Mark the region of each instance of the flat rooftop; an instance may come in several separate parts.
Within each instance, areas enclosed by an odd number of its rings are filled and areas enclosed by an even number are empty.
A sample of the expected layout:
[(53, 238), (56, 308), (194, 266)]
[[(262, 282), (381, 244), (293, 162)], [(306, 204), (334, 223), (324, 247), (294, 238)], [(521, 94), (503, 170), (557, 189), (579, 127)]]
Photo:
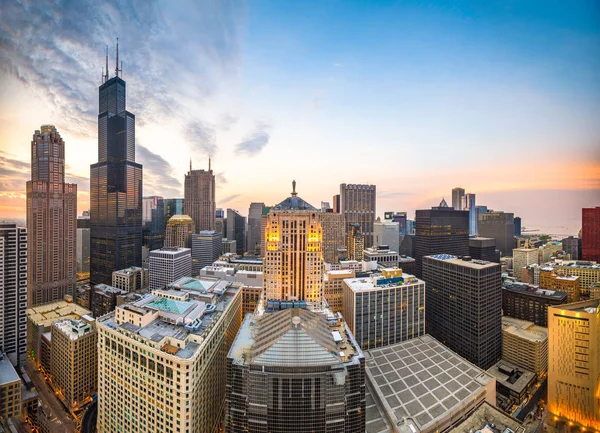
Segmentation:
[(526, 433), (530, 430), (523, 427), (522, 423), (493, 406), (487, 402), (484, 402), (464, 420), (449, 431), (455, 433), (462, 433), (485, 432), (487, 426), (491, 433), (501, 433), (505, 432), (507, 428), (516, 433)]
[(425, 282), (410, 274), (402, 273), (402, 277), (388, 279), (384, 278), (380, 272), (367, 277), (360, 277), (344, 279), (344, 281), (350, 289), (357, 292), (381, 290), (405, 286), (413, 286), (417, 284), (425, 284)]
[(403, 417), (410, 417), (409, 429), (401, 427), (401, 431), (421, 431), (431, 428), (444, 417), (463, 406), (484, 390), (488, 384), (495, 380), (492, 376), (459, 356), (429, 335), (416, 338), (385, 347), (371, 350), (367, 354), (366, 366), (367, 377), (373, 388), (374, 393), (383, 404), (389, 418), (394, 425), (403, 425)]
[(532, 342), (541, 342), (548, 339), (548, 328), (538, 326), (531, 322), (506, 316), (502, 316), (502, 331), (509, 333)]
[(468, 260), (463, 259), (453, 255), (445, 254), (438, 254), (436, 255), (425, 256), (425, 257), (454, 264), (458, 266), (468, 267), (475, 269), (483, 269), (498, 266), (499, 268), (500, 264), (499, 263), (491, 262), (478, 259), (469, 258)]
[(600, 299), (591, 299), (589, 300), (576, 302), (568, 304), (564, 304), (554, 307), (564, 310), (572, 311), (577, 312), (582, 312), (590, 314), (596, 314), (600, 308)]
[(92, 315), (91, 311), (73, 302), (60, 301), (27, 309), (27, 316), (30, 321), (36, 325), (49, 326), (56, 321), (60, 319), (76, 319), (85, 315)]
[(4, 356), (2, 360), (0, 360), (0, 386), (3, 386), (7, 384), (15, 382), (20, 381), (20, 378), (8, 357)]
[(517, 293), (523, 294), (536, 297), (547, 298), (551, 298), (557, 300), (561, 300), (566, 299), (567, 295), (566, 292), (543, 289), (541, 289), (537, 286), (525, 283), (513, 282), (509, 281), (505, 281), (503, 284), (502, 289)]
[[(536, 377), (536, 373), (523, 369), (513, 364), (503, 360), (502, 360), (488, 369), (487, 373), (494, 377), (498, 383), (519, 394), (525, 391), (528, 386)], [(518, 370), (521, 373), (520, 378), (512, 375)], [(512, 371), (513, 374), (505, 373), (505, 371)]]

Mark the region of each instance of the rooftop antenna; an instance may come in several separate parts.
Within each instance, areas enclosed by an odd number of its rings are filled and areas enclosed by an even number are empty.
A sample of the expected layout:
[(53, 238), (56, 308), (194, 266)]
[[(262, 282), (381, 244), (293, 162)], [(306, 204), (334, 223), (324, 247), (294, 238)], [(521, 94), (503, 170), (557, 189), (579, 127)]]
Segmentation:
[[(118, 39), (117, 37), (116, 54), (116, 64), (115, 73), (118, 78), (119, 76), (119, 72), (122, 72), (122, 67), (119, 70), (119, 58), (118, 43)], [(122, 62), (121, 65), (122, 66)]]
[(103, 76), (104, 82), (108, 81), (108, 49), (108, 45), (106, 45), (106, 64), (105, 75)]
[(192, 158), (190, 158), (190, 174), (192, 170)]
[(211, 158), (209, 155), (209, 158), (208, 171), (211, 171)]

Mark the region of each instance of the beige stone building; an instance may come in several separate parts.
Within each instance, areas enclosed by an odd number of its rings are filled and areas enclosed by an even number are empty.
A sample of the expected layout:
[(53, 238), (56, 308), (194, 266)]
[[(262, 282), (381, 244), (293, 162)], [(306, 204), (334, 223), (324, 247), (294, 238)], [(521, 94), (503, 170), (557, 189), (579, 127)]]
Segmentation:
[(174, 215), (169, 220), (166, 227), (165, 242), (164, 248), (191, 248), (191, 235), (196, 232), (196, 227), (194, 222), (190, 216), (186, 215)]
[(344, 214), (321, 211), (320, 216), (323, 235), (323, 253), (324, 261), (328, 263), (335, 263), (339, 260), (338, 249), (346, 247), (346, 227)]
[(320, 302), (322, 297), (323, 254), (322, 249), (323, 236), (320, 218), (321, 212), (297, 196), (294, 182), (292, 195), (271, 208), (267, 216), (267, 225), (265, 229), (266, 249), (263, 267), (264, 285), (266, 300), (303, 300), (315, 302)]
[(522, 278), (522, 270), (525, 266), (539, 263), (539, 252), (537, 248), (517, 248), (513, 250), (513, 272), (514, 276), (520, 279)]
[(343, 270), (330, 270), (325, 272), (323, 279), (323, 294), (333, 313), (343, 312), (343, 297), (344, 289), (343, 280), (347, 278), (355, 278), (356, 274), (354, 270), (345, 269)]
[(114, 271), (112, 275), (112, 286), (127, 292), (132, 292), (148, 288), (148, 269), (133, 266), (125, 269)]
[(548, 265), (553, 267), (555, 274), (563, 276), (580, 276), (580, 292), (582, 296), (590, 296), (590, 288), (593, 283), (600, 282), (600, 264), (588, 261), (562, 260), (556, 260)]
[(4, 354), (0, 353), (0, 418), (3, 420), (21, 415), (21, 405), (22, 401), (21, 394), (21, 380), (15, 370), (11, 362)]
[(540, 269), (539, 280), (539, 287), (543, 289), (561, 291), (569, 294), (567, 299), (569, 303), (580, 301), (580, 277), (575, 275), (567, 276), (559, 275), (555, 274), (552, 268), (544, 266)]
[(215, 176), (211, 168), (209, 158), (209, 165), (208, 170), (192, 170), (191, 161), (190, 162), (190, 171), (185, 175), (184, 188), (184, 212), (192, 218), (196, 231), (215, 230), (216, 207), (215, 194)]
[(531, 322), (510, 317), (504, 316), (502, 319), (502, 359), (519, 367), (536, 373), (539, 377), (546, 373), (548, 366), (548, 329), (544, 327), (538, 326)]
[(548, 379), (548, 411), (562, 422), (570, 422), (587, 429), (600, 430), (600, 299), (595, 299), (548, 308), (549, 356)]
[(218, 432), (224, 415), (226, 382), (226, 356), (242, 321), (242, 292), (240, 284), (204, 277), (183, 282), (179, 289), (154, 290), (152, 294), (134, 302), (118, 306), (115, 311), (99, 319), (97, 324), (99, 333), (98, 350), (98, 412), (97, 431), (105, 433), (161, 432), (166, 433)]
[(59, 396), (70, 410), (74, 411), (85, 404), (91, 402), (92, 396), (96, 394), (98, 375), (97, 332), (94, 318), (84, 315), (82, 319), (72, 319), (55, 322), (52, 326), (52, 346), (50, 358), (53, 385)]

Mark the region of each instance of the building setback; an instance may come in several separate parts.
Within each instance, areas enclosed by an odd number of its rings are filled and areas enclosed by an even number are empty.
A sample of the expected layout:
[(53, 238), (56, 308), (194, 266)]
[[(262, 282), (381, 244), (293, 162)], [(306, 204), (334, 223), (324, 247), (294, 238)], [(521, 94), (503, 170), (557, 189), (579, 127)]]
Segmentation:
[(351, 224), (359, 224), (364, 238), (364, 245), (368, 247), (373, 246), (373, 234), (374, 230), (373, 226), (376, 216), (376, 185), (346, 184), (340, 184), (340, 204), (341, 208), (340, 213), (345, 215), (346, 229), (347, 234), (351, 229)]
[(382, 269), (381, 274), (376, 274), (368, 277), (345, 279), (343, 285), (343, 316), (361, 349), (366, 350), (389, 345), (424, 335), (425, 331), (425, 282), (409, 274), (405, 274), (399, 269)]
[(502, 300), (501, 289), (501, 264), (445, 255), (425, 256), (423, 262), (423, 275), (427, 285), (427, 306), (426, 313), (428, 333), (471, 362), (486, 370), (496, 363), (501, 357), (501, 304)]
[(246, 317), (227, 357), (227, 394), (226, 431), (233, 433), (287, 433), (291, 431), (306, 433), (314, 432), (325, 433), (341, 432), (356, 433), (365, 431), (365, 358), (342, 320), (332, 314), (298, 308), (290, 308)]
[(36, 130), (31, 143), (31, 180), (26, 184), (27, 204), (28, 262), (28, 306), (34, 306), (62, 299), (65, 294), (73, 295), (77, 277), (77, 247), (76, 243), (77, 225), (77, 185), (65, 183), (65, 143), (53, 125), (43, 125), (40, 130)]
[(0, 222), (0, 313), (0, 343), (2, 350), (15, 366), (25, 362), (26, 356), (26, 329), (27, 311), (28, 242), (27, 229), (10, 222)]
[[(142, 165), (135, 162), (135, 116), (126, 110), (126, 83), (119, 75), (120, 71), (117, 67), (116, 76), (109, 79), (107, 70), (99, 90), (98, 143), (98, 162), (90, 166), (90, 209), (91, 225), (90, 280), (92, 284), (111, 284), (112, 271), (129, 267), (142, 265)], [(117, 65), (118, 63), (118, 44), (117, 46)]]

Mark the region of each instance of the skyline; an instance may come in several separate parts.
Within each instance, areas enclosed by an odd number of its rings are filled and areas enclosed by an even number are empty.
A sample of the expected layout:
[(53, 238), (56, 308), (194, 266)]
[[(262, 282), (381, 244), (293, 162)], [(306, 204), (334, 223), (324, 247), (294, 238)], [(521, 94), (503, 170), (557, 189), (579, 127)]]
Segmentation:
[[(43, 5), (7, 5), (0, 27), (2, 65), (0, 71), (0, 219), (25, 217), (25, 183), (30, 177), (28, 150), (32, 135), (43, 124), (54, 124), (66, 143), (67, 181), (78, 183), (78, 214), (89, 208), (89, 168), (97, 156), (97, 93), (106, 44), (112, 69), (117, 35), (128, 93), (128, 105), (137, 117), (137, 158), (144, 167), (144, 196), (183, 197), (183, 180), (191, 156), (194, 168), (207, 168), (209, 155), (217, 177), (217, 207), (234, 208), (246, 216), (250, 202), (275, 204), (288, 195), (291, 180), (297, 180), (299, 196), (317, 206), (339, 192), (340, 183), (370, 183), (378, 186), (377, 216), (388, 210), (409, 212), (437, 205), (443, 197), (450, 201), (452, 187), (461, 186), (477, 195), (477, 203), (523, 217), (523, 225), (576, 235), (581, 225), (581, 209), (600, 203), (600, 151), (598, 146), (600, 105), (598, 5), (582, 2), (568, 9), (532, 3), (510, 5), (467, 3), (460, 6), (401, 4), (331, 3), (312, 8), (263, 2), (206, 4), (166, 8), (166, 2), (106, 4), (97, 7), (88, 2), (61, 2), (49, 20)], [(42, 34), (34, 31), (43, 21), (51, 30)]]

